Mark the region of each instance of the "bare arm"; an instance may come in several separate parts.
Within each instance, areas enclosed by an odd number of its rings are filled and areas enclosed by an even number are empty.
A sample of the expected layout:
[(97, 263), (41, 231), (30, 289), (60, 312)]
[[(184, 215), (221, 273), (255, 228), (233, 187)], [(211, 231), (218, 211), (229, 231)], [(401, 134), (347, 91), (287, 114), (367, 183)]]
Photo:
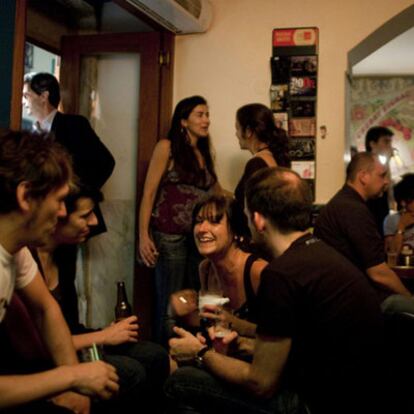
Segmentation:
[[(215, 375), (227, 382), (238, 385), (245, 388), (253, 394), (260, 397), (266, 398), (271, 396), (277, 391), (280, 381), (291, 347), (291, 338), (276, 338), (259, 336), (256, 341), (253, 360), (252, 364), (232, 358), (210, 350), (205, 353), (203, 360), (207, 369)], [(188, 332), (180, 328), (173, 328), (179, 338), (170, 339), (171, 354), (176, 356), (180, 354), (187, 355), (191, 354), (195, 355), (205, 346), (196, 338)]]
[(277, 391), (289, 353), (291, 346), (291, 339), (287, 338), (275, 338), (259, 336), (256, 340), (253, 361), (251, 364), (238, 360), (210, 351), (205, 354), (204, 361), (207, 369), (227, 382), (240, 385), (256, 396), (264, 398), (269, 398)]
[(77, 350), (87, 347), (92, 346), (92, 343), (106, 345), (117, 345), (129, 342), (138, 342), (138, 325), (136, 316), (132, 316), (112, 324), (99, 331), (76, 335), (72, 336), (75, 348)]
[(118, 388), (117, 382), (118, 378), (113, 367), (102, 362), (90, 364), (79, 364), (73, 345), (71, 335), (58, 305), (45, 285), (39, 273), (25, 288), (20, 290), (21, 295), (36, 323), (46, 346), (58, 368), (37, 374), (29, 375), (20, 375), (0, 376), (0, 407), (6, 407), (28, 402), (35, 399), (49, 397), (67, 390), (73, 389), (88, 395), (98, 395), (104, 398), (109, 398)]
[(62, 314), (59, 306), (50, 293), (39, 273), (38, 272), (34, 279), (24, 288), (20, 290), (22, 298), (33, 316), (43, 340), (56, 365), (71, 365), (78, 364), (77, 356), (73, 344), (69, 329)]
[(254, 338), (256, 334), (256, 331), (257, 325), (253, 323), (233, 316), (232, 322), (232, 329), (234, 329), (240, 335), (252, 338)]
[(117, 384), (118, 378), (113, 367), (101, 361), (91, 363), (79, 364), (75, 366), (61, 366), (51, 370), (40, 373), (29, 375), (20, 375), (0, 376), (0, 408), (9, 407), (30, 402), (38, 399), (51, 397), (64, 391), (72, 389), (87, 395), (96, 395), (106, 399), (110, 398), (119, 388)]
[(393, 270), (384, 262), (380, 264), (369, 268), (366, 271), (368, 275), (373, 281), (375, 284), (379, 285), (384, 288), (391, 292), (401, 294), (410, 298), (411, 294), (404, 286), (399, 278)]
[(155, 199), (161, 179), (168, 165), (170, 154), (170, 149), (171, 145), (169, 140), (161, 139), (156, 145), (151, 159), (146, 177), (140, 208), (139, 217), (139, 252), (142, 259), (147, 266), (151, 266), (155, 264), (157, 252), (156, 248), (149, 234), (149, 228), (150, 220)]

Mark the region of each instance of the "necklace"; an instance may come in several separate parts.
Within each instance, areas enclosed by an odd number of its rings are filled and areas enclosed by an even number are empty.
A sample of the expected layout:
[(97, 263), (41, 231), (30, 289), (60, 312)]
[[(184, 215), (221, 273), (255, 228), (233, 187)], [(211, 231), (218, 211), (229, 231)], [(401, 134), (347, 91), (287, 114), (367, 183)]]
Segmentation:
[(262, 151), (270, 149), (269, 148), (269, 146), (266, 146), (256, 151), (255, 154), (256, 154)]

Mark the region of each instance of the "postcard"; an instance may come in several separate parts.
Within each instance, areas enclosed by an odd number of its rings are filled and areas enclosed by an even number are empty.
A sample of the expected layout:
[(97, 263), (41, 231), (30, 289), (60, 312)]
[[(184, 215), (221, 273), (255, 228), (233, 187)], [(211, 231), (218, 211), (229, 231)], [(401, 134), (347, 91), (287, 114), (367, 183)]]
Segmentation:
[(289, 120), (289, 135), (292, 137), (310, 137), (315, 136), (316, 132), (316, 118), (295, 118)]

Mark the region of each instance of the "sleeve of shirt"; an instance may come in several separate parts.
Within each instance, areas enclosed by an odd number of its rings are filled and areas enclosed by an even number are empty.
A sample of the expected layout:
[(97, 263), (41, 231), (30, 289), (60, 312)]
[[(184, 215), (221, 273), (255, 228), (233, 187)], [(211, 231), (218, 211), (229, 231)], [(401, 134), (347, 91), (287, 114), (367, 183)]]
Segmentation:
[(384, 221), (384, 225), (383, 227), (385, 236), (392, 236), (396, 234), (399, 218), (399, 214), (391, 214), (387, 215)]
[(296, 323), (296, 307), (295, 290), (289, 278), (275, 272), (267, 267), (262, 273), (257, 302), (258, 306), (258, 322), (257, 333), (261, 335), (267, 335), (277, 337), (293, 337), (295, 333)]
[(18, 251), (14, 257), (16, 268), (16, 288), (21, 289), (25, 287), (33, 280), (35, 276), (38, 271), (38, 267), (30, 252), (27, 247), (23, 247), (19, 252)]

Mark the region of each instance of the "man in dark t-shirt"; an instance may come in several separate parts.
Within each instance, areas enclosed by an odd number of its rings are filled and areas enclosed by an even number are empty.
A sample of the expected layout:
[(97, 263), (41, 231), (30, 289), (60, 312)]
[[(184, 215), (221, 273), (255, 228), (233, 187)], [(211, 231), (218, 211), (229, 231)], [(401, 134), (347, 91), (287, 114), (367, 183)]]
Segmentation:
[(368, 153), (359, 153), (353, 157), (347, 169), (347, 181), (345, 185), (322, 210), (316, 221), (314, 234), (346, 257), (365, 273), (377, 289), (382, 300), (394, 293), (402, 295), (401, 300), (408, 305), (401, 310), (414, 312), (414, 303), (409, 292), (395, 273), (385, 262), (384, 243), (376, 227), (375, 221), (366, 204), (367, 200), (380, 196), (388, 185), (387, 170), (375, 155)]
[(273, 261), (263, 272), (258, 298), (261, 304), (257, 332), (258, 336), (286, 337), (293, 338), (286, 371), (291, 386), (301, 394), (312, 408), (329, 408), (336, 413), (334, 401), (343, 401), (345, 388), (352, 395), (352, 399), (366, 393), (366, 386), (378, 357), (375, 352), (381, 341), (382, 324), (379, 312), (379, 303), (366, 279), (352, 264), (323, 242), (307, 234), (293, 242), (283, 255)]
[[(167, 394), (205, 412), (212, 408), (218, 412), (251, 412), (274, 413), (297, 412), (285, 405), (287, 389), (292, 391), (309, 406), (312, 413), (342, 413), (377, 412), (381, 394), (378, 358), (382, 350), (383, 324), (378, 300), (365, 276), (345, 258), (330, 247), (307, 232), (310, 221), (312, 197), (307, 184), (293, 171), (281, 168), (264, 168), (252, 176), (246, 186), (246, 213), (255, 242), (264, 242), (276, 258), (263, 272), (258, 294), (258, 325), (252, 363), (239, 361), (212, 351), (189, 333), (181, 329), (174, 330), (179, 337), (170, 341), (173, 355), (182, 354), (196, 355), (208, 372), (186, 367), (178, 370), (167, 382)], [(245, 390), (262, 399), (252, 399)]]

